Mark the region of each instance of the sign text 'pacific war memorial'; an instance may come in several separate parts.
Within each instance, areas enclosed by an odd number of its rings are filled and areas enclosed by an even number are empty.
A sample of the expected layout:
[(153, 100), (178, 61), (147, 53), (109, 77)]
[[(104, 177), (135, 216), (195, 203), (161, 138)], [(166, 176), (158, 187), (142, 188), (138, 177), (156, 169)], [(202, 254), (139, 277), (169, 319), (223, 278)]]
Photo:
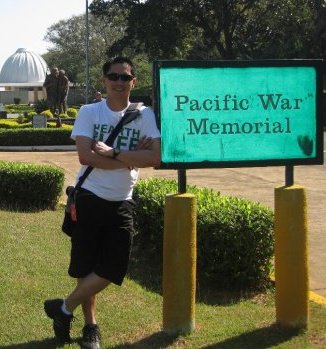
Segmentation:
[(162, 136), (162, 168), (235, 167), (298, 164), (317, 164), (323, 162), (323, 123), (321, 109), (321, 61), (301, 60), (279, 60), (277, 61), (210, 61), (201, 62), (181, 61), (160, 61), (155, 63), (156, 103), (156, 111), (159, 117)]

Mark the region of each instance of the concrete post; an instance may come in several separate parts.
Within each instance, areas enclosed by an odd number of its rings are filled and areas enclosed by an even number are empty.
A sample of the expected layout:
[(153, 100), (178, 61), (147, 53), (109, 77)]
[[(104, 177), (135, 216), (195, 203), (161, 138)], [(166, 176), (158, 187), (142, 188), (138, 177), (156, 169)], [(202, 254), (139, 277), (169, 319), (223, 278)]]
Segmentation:
[(305, 188), (298, 186), (291, 186), (289, 187), (280, 187), (275, 189), (275, 271), (276, 293), (276, 319), (279, 324), (290, 327), (301, 328), (307, 328), (308, 324), (309, 291), (308, 268), (307, 225), (307, 209)]
[(196, 199), (194, 194), (180, 194), (167, 196), (165, 205), (164, 224), (163, 263), (163, 331), (170, 333), (191, 333), (195, 328), (195, 303), (196, 281)]

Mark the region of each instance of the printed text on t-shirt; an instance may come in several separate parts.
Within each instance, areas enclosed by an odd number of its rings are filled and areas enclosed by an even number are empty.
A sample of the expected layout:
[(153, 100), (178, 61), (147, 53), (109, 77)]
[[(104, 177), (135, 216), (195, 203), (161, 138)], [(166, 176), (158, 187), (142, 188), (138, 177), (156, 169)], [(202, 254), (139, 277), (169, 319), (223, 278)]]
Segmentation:
[[(128, 150), (132, 150), (136, 148), (140, 138), (140, 131), (141, 130), (128, 127), (123, 127), (116, 140), (116, 147), (119, 148), (127, 148)], [(94, 127), (93, 135), (93, 139), (96, 140), (102, 141), (104, 140), (106, 135), (110, 134), (114, 128), (115, 127), (105, 124), (95, 124)]]

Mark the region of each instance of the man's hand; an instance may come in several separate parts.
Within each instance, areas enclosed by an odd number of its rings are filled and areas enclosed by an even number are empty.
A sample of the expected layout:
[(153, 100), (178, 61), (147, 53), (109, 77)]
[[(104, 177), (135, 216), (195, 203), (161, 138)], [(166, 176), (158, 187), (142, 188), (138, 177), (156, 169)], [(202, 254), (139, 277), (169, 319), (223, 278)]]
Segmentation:
[(95, 141), (92, 147), (93, 151), (100, 155), (108, 157), (112, 157), (113, 155), (113, 148), (104, 143), (105, 142), (99, 141)]
[(150, 149), (152, 144), (152, 138), (150, 137), (143, 136), (139, 141), (138, 146), (137, 144), (136, 150), (139, 150)]
[[(158, 138), (153, 139), (150, 137), (142, 137), (139, 142), (137, 148), (133, 151), (122, 150), (115, 159), (113, 158), (114, 152), (114, 148), (111, 147), (100, 141), (91, 141), (91, 150), (94, 155), (98, 155), (101, 157), (109, 159), (116, 164), (120, 163), (120, 167), (116, 165), (114, 165), (118, 167), (109, 167), (109, 169), (122, 168), (121, 164), (130, 169), (134, 168), (151, 167), (158, 166), (160, 163), (160, 139)], [(89, 155), (87, 149), (87, 144), (83, 148), (81, 143), (79, 147), (78, 145), (77, 138), (76, 139), (77, 148), (79, 155), (84, 153), (83, 149), (85, 149), (85, 153)], [(96, 166), (89, 162), (88, 158), (85, 159), (80, 155), (80, 162), (83, 164), (89, 164), (95, 167), (106, 168), (106, 166), (102, 167), (104, 165)]]
[[(112, 157), (113, 155), (113, 148), (101, 141), (94, 141), (92, 148), (97, 154), (108, 157)], [(135, 150), (147, 150), (151, 148), (152, 144), (152, 138), (150, 137), (143, 136), (139, 141), (137, 146)]]

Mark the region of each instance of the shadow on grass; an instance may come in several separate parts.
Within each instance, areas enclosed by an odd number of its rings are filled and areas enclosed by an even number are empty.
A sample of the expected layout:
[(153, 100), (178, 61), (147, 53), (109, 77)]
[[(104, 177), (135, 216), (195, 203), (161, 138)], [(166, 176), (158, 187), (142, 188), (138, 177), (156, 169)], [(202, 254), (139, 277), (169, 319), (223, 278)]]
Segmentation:
[[(240, 335), (215, 344), (211, 344), (206, 346), (201, 346), (202, 349), (254, 349), (269, 348), (290, 340), (291, 338), (300, 334), (300, 330), (281, 327), (274, 323), (273, 325), (246, 333)], [(171, 345), (178, 339), (179, 335), (170, 335), (160, 331), (138, 341), (133, 343), (125, 343), (111, 347), (114, 349), (162, 349), (167, 348)], [(0, 346), (0, 349), (55, 349), (60, 347), (54, 338), (49, 338), (44, 340), (25, 343)]]
[(0, 349), (49, 349), (53, 349), (60, 348), (60, 346), (57, 341), (53, 338), (48, 338), (43, 340), (37, 341), (33, 341), (26, 343), (10, 344), (8, 345), (0, 346)]
[[(142, 339), (137, 342), (131, 343), (126, 343), (112, 347), (115, 349), (163, 349), (168, 347), (179, 337), (177, 336), (169, 335), (163, 332), (158, 332), (147, 337)], [(53, 338), (49, 338), (47, 339), (38, 341), (34, 341), (27, 343), (23, 343), (13, 344), (2, 346), (0, 344), (0, 349), (54, 349), (61, 348), (65, 345), (59, 345), (57, 341)], [(78, 344), (79, 339), (73, 342)]]
[(225, 341), (201, 347), (203, 349), (253, 349), (270, 348), (287, 341), (293, 337), (298, 335), (301, 331), (296, 329), (286, 328), (280, 326), (274, 323), (273, 325), (246, 333), (240, 335), (232, 338), (226, 339)]
[(129, 267), (128, 277), (140, 284), (147, 289), (162, 295), (162, 255), (161, 251), (156, 251), (153, 247), (140, 244), (136, 244), (134, 246)]
[[(240, 335), (226, 340), (222, 342), (205, 346), (201, 346), (202, 349), (254, 349), (269, 348), (290, 340), (292, 337), (297, 336), (300, 332), (300, 330), (287, 328), (282, 327), (274, 323), (273, 325), (246, 333)], [(148, 337), (144, 338), (137, 342), (133, 343), (126, 343), (112, 347), (115, 349), (162, 349), (167, 348), (175, 342), (179, 338), (176, 336), (169, 335), (163, 332), (158, 332)]]
[[(162, 295), (162, 276), (163, 270), (162, 261), (162, 252), (149, 245), (135, 244), (132, 254), (129, 268), (128, 277), (132, 279), (147, 289)], [(232, 291), (218, 290), (215, 285), (209, 284), (197, 274), (196, 297), (196, 301), (209, 305), (225, 305), (237, 303), (246, 299), (250, 299), (265, 292), (263, 291)], [(271, 289), (274, 287), (272, 281), (267, 287)]]
[(131, 343), (126, 343), (112, 347), (115, 349), (161, 349), (168, 348), (178, 337), (179, 336), (169, 335), (161, 331), (153, 334), (150, 336), (142, 339), (137, 342)]

